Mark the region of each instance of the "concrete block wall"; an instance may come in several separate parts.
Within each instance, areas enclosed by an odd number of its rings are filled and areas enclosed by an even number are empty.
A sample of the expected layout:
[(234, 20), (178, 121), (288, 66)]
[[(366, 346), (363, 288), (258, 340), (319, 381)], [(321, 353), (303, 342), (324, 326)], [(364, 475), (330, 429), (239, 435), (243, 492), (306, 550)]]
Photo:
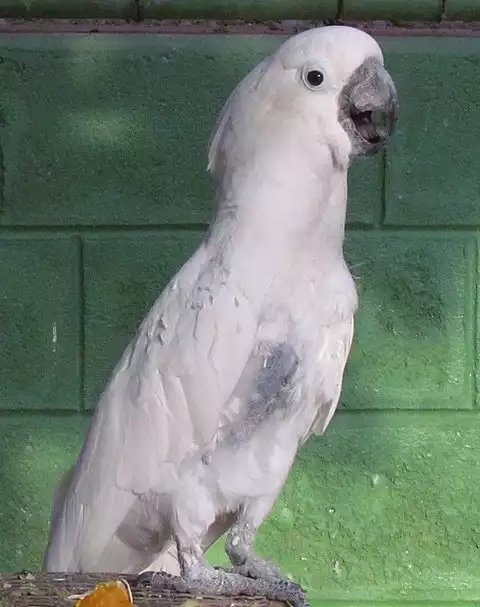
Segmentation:
[(296, 19), (331, 19), (336, 18), (399, 21), (475, 21), (480, 20), (480, 6), (477, 0), (412, 0), (407, 2), (400, 0), (211, 0), (177, 0), (173, 3), (162, 0), (0, 0), (0, 18), (60, 18), (64, 19), (81, 18), (118, 18), (136, 21), (148, 19), (242, 19), (258, 21)]
[[(115, 36), (1, 35), (0, 40), (0, 571), (38, 567), (44, 547), (52, 490), (60, 473), (76, 459), (93, 406), (111, 369), (166, 281), (196, 247), (211, 215), (213, 184), (205, 172), (207, 140), (216, 114), (238, 79), (282, 41), (282, 36)], [(478, 251), (480, 216), (480, 38), (381, 38), (399, 92), (402, 113), (396, 134), (385, 156), (360, 161), (352, 168), (346, 254), (361, 293), (356, 338), (347, 373), (341, 408), (324, 437), (312, 439), (303, 450), (285, 490), (258, 539), (258, 549), (303, 583), (314, 601), (480, 600), (480, 415), (478, 409)], [(210, 553), (214, 562), (225, 562), (219, 546)]]

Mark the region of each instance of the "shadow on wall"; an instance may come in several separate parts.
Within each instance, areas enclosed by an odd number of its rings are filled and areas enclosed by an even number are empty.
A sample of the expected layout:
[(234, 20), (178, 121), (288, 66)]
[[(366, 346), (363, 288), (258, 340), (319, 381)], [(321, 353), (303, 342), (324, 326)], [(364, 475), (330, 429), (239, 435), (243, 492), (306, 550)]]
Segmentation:
[[(85, 300), (85, 408), (93, 407), (107, 378), (137, 326), (172, 274), (195, 248), (211, 215), (213, 187), (205, 173), (207, 141), (217, 112), (237, 81), (280, 42), (276, 38), (171, 37), (37, 37), (0, 40), (0, 102), (4, 125), (0, 133), (4, 154), (3, 223), (8, 226), (96, 227), (82, 235)], [(367, 415), (339, 414), (325, 436), (308, 442), (281, 498), (258, 540), (259, 551), (276, 559), (313, 592), (326, 597), (393, 596), (406, 587), (411, 596), (429, 583), (445, 599), (445, 584), (479, 585), (472, 567), (476, 549), (472, 541), (473, 499), (478, 492), (463, 474), (455, 475), (450, 467), (453, 459), (474, 475), (479, 466), (469, 446), (477, 441), (475, 422), (457, 416), (445, 428), (436, 416), (424, 420), (412, 412), (389, 416), (371, 412)], [(471, 318), (466, 315), (467, 272), (474, 254), (469, 236), (362, 230), (382, 218), (383, 159), (375, 158), (354, 167), (350, 221), (356, 228), (347, 235), (346, 254), (358, 284), (361, 300), (356, 340), (347, 374), (343, 400), (345, 410), (457, 408), (471, 406), (466, 343), (471, 333)], [(76, 458), (87, 423), (87, 415), (52, 413), (45, 415), (5, 415), (0, 418), (0, 486), (8, 488), (0, 496), (0, 569), (9, 570), (40, 566), (52, 490), (61, 471)], [(33, 408), (49, 403), (48, 393), (28, 392)], [(0, 315), (9, 327), (13, 306), (0, 302)], [(49, 294), (36, 294), (32, 307), (46, 306)], [(0, 376), (9, 374), (9, 353), (4, 351)], [(80, 335), (73, 330), (70, 347), (80, 351)], [(64, 402), (80, 393), (80, 386), (72, 386)], [(42, 353), (40, 338), (29, 347)], [(216, 546), (211, 559), (220, 558)], [(46, 367), (37, 374), (54, 372)]]

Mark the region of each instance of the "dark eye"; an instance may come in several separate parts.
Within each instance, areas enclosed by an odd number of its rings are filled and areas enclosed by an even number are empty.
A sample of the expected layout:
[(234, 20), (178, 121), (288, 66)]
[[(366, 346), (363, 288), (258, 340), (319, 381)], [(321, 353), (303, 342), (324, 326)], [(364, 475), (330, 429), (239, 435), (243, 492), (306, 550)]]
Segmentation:
[(311, 87), (317, 87), (321, 85), (324, 79), (324, 76), (322, 72), (318, 70), (309, 70), (306, 75), (306, 79), (308, 83)]

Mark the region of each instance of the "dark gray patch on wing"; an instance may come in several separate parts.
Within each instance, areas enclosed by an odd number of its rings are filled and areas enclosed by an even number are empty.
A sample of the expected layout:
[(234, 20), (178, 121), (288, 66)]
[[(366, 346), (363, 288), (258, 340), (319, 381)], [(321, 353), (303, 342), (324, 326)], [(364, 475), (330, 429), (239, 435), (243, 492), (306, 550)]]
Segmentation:
[(245, 403), (241, 413), (227, 439), (228, 441), (243, 442), (249, 439), (254, 433), (256, 429), (261, 424), (276, 411), (285, 407), (285, 400), (282, 393), (288, 386), (299, 364), (298, 356), (292, 346), (286, 343), (268, 345), (266, 353), (256, 355), (249, 362), (246, 369), (246, 375), (254, 369), (254, 373), (249, 382), (249, 386), (244, 386), (243, 394), (239, 395)]
[(256, 386), (256, 390), (252, 396), (252, 403), (261, 403), (270, 402), (272, 398), (276, 397), (279, 393), (287, 384), (289, 379), (298, 365), (298, 358), (292, 346), (287, 343), (275, 345), (270, 354), (265, 358), (263, 366), (258, 378)]

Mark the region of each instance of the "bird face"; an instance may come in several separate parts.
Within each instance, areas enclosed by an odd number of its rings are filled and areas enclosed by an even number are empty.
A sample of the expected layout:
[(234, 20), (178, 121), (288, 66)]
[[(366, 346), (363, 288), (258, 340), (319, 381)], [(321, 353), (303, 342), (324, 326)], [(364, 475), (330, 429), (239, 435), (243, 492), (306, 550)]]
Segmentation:
[(210, 152), (210, 168), (215, 167), (219, 152), (224, 165), (237, 166), (245, 161), (264, 155), (273, 158), (288, 154), (313, 165), (327, 147), (338, 165), (346, 167), (353, 156), (373, 154), (381, 149), (393, 131), (397, 116), (397, 95), (393, 81), (383, 64), (383, 57), (380, 47), (372, 37), (359, 29), (343, 26), (330, 26), (309, 30), (288, 39), (275, 53), (260, 64), (241, 82), (228, 101), (219, 119)]
[(282, 67), (285, 81), (290, 80), (290, 96), (285, 88), (281, 94), (286, 98), (290, 98), (290, 110), (308, 119), (313, 133), (317, 130), (317, 137), (321, 139), (323, 135), (332, 141), (336, 137), (342, 139), (335, 127), (339, 126), (348, 137), (351, 147), (349, 156), (372, 154), (380, 150), (393, 131), (397, 118), (398, 106), (395, 86), (383, 63), (383, 56), (380, 48), (372, 37), (358, 29), (342, 26), (332, 26), (307, 31), (288, 40), (279, 50), (272, 63)]

